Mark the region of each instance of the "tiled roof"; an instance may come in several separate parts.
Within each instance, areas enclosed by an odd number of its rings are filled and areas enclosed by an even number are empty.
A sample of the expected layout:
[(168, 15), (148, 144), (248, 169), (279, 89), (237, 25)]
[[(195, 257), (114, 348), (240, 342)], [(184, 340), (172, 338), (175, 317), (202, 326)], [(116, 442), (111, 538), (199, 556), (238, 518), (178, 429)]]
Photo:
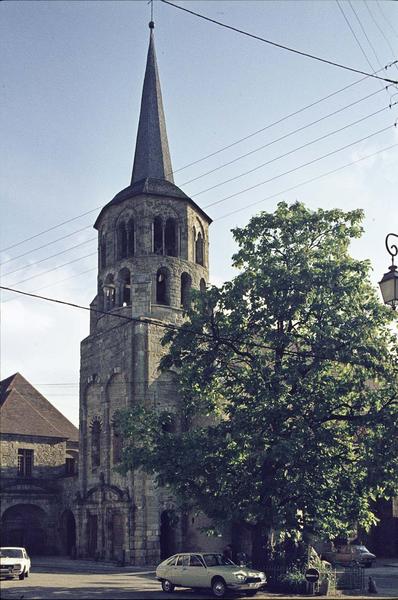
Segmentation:
[(62, 438), (72, 441), (78, 441), (78, 429), (20, 374), (17, 373), (0, 382), (0, 433)]

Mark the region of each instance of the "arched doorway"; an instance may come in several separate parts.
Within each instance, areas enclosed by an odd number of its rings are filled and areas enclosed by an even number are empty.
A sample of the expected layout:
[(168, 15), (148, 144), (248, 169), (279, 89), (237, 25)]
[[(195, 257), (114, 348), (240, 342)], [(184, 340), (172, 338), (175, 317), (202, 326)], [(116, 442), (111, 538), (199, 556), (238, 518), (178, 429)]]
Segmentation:
[(178, 518), (174, 510), (166, 510), (161, 513), (160, 534), (160, 548), (161, 560), (163, 560), (174, 554), (176, 551), (176, 526), (178, 522)]
[(51, 551), (51, 541), (48, 529), (47, 520), (47, 516), (44, 510), (37, 506), (28, 504), (19, 504), (7, 509), (2, 516), (1, 521), (1, 546), (24, 546), (30, 555), (41, 555)]
[(64, 554), (73, 557), (75, 556), (76, 548), (76, 525), (74, 516), (71, 510), (65, 510), (62, 515), (61, 520), (62, 541)]

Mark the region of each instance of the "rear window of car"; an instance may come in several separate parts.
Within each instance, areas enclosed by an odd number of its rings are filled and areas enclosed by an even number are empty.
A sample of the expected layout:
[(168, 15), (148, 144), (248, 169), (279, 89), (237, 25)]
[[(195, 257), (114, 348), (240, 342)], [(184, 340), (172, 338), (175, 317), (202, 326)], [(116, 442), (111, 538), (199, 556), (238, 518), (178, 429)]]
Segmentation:
[(171, 557), (165, 561), (164, 562), (165, 565), (170, 566), (174, 565), (176, 561), (177, 557), (175, 556), (173, 556)]
[(23, 558), (23, 556), (22, 549), (12, 548), (1, 548), (0, 551), (0, 557), (17, 558)]
[(188, 566), (189, 564), (189, 555), (180, 555), (178, 558), (177, 562), (177, 566)]

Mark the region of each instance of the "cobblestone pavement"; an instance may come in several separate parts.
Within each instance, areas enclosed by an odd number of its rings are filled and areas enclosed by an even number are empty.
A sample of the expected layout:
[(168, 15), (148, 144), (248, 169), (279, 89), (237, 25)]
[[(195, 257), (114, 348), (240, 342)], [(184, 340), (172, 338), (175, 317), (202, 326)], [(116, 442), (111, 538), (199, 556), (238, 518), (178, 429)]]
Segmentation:
[[(119, 567), (109, 563), (97, 563), (90, 561), (74, 561), (56, 558), (41, 558), (32, 561), (32, 572), (27, 580), (1, 580), (1, 598), (5, 600), (9, 599), (28, 600), (100, 600), (104, 599), (127, 600), (143, 599), (154, 600), (205, 600), (211, 597), (210, 592), (197, 592), (180, 588), (171, 594), (164, 594), (155, 578), (155, 573), (151, 568)], [(395, 566), (390, 560), (388, 564), (380, 563), (374, 568), (366, 570), (366, 577), (370, 575), (375, 579), (379, 592), (377, 596), (349, 593), (333, 596), (341, 600), (348, 597), (365, 598), (398, 598), (398, 560)], [(310, 596), (289, 596), (266, 592), (261, 592), (255, 598), (259, 600), (269, 598), (282, 600), (286, 598), (304, 598)]]

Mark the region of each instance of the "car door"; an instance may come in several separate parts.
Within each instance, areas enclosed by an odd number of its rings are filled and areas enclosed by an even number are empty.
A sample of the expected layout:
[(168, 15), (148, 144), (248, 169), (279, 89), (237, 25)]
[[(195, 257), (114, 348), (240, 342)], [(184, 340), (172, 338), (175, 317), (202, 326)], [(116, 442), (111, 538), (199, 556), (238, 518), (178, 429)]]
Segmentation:
[(173, 579), (170, 579), (173, 584), (178, 585), (185, 586), (189, 586), (189, 584), (185, 583), (187, 576), (187, 572), (189, 564), (189, 554), (182, 554), (177, 557), (177, 560), (173, 569), (173, 573), (172, 575)]
[(190, 582), (186, 584), (192, 587), (203, 588), (210, 587), (210, 575), (208, 570), (205, 566), (203, 561), (200, 556), (201, 555), (191, 554), (188, 568), (185, 572), (185, 581)]

